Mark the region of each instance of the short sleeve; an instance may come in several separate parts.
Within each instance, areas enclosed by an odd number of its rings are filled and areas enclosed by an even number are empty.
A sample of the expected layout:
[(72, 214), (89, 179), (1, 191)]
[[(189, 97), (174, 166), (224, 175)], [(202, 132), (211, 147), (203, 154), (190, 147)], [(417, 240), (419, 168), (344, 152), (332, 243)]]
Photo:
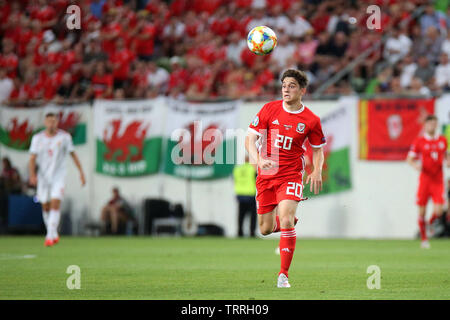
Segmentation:
[(323, 147), (326, 143), (326, 139), (323, 133), (322, 127), (319, 119), (316, 124), (311, 130), (308, 135), (308, 139), (310, 143), (310, 145), (314, 148), (318, 148)]
[(264, 105), (255, 117), (251, 123), (248, 128), (248, 131), (252, 132), (258, 135), (258, 136), (262, 136), (264, 133), (263, 131), (268, 129), (267, 112), (267, 105)]
[(38, 136), (36, 135), (34, 135), (31, 140), (31, 142), (29, 152), (31, 154), (38, 154)]
[(409, 150), (408, 155), (410, 157), (414, 157), (414, 158), (418, 157), (418, 156), (421, 152), (420, 148), (419, 139), (416, 139), (411, 146)]

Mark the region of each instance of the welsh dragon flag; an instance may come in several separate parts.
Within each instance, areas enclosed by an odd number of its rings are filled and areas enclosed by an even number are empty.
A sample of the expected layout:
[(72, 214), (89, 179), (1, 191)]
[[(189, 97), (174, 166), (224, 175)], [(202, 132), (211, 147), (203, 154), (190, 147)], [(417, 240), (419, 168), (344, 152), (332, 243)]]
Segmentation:
[(96, 171), (105, 175), (118, 176), (137, 176), (146, 175), (158, 172), (160, 163), (163, 122), (163, 115), (164, 101), (161, 97), (153, 100), (127, 101), (115, 101), (97, 100), (94, 105), (94, 130), (96, 141)]
[(74, 145), (81, 145), (87, 143), (87, 121), (90, 108), (88, 104), (83, 104), (81, 105), (66, 106), (52, 105), (48, 105), (47, 108), (51, 107), (52, 109), (57, 111), (58, 121), (58, 127), (61, 129), (66, 131), (71, 134)]
[(211, 103), (196, 103), (174, 100), (168, 100), (168, 114), (166, 122), (165, 140), (166, 146), (165, 150), (164, 173), (179, 177), (199, 180), (223, 178), (231, 175), (236, 159), (236, 130), (238, 122), (239, 101)]
[[(321, 117), (321, 121), (323, 132), (326, 137), (327, 143), (324, 147), (324, 152), (325, 160), (322, 173), (323, 189), (319, 194), (327, 194), (347, 190), (351, 188), (350, 143), (351, 145), (351, 121), (350, 112), (352, 107), (356, 106), (357, 102), (357, 98), (342, 98), (339, 102), (338, 108), (331, 112)], [(308, 175), (312, 170), (312, 147), (306, 141), (306, 155), (305, 159), (307, 164), (306, 169)], [(314, 195), (310, 190), (309, 184), (304, 187), (304, 195), (309, 197)], [(306, 183), (306, 175), (304, 181)]]
[(86, 105), (64, 106), (48, 105), (44, 107), (32, 108), (20, 108), (0, 107), (0, 143), (10, 148), (18, 150), (28, 150), (30, 145), (32, 136), (36, 133), (44, 129), (44, 119), (45, 111), (49, 107), (57, 112), (58, 120), (58, 127), (70, 133), (72, 137), (74, 145), (78, 145), (85, 144), (87, 140), (87, 120), (90, 106)]
[(43, 126), (42, 108), (12, 108), (1, 106), (0, 109), (0, 143), (8, 147), (13, 149), (27, 151), (29, 148), (33, 134), (41, 130)]

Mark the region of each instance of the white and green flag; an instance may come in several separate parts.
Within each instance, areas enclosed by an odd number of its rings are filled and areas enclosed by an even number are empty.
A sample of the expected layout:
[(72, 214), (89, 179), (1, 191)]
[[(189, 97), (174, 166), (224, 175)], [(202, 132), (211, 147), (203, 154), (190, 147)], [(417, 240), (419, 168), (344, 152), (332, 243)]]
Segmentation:
[(29, 148), (33, 134), (43, 129), (43, 115), (42, 108), (15, 108), (0, 106), (0, 143), (12, 149), (27, 151)]
[(105, 175), (131, 177), (158, 173), (161, 155), (161, 144), (162, 140), (164, 99), (158, 98), (151, 100), (127, 101), (115, 101), (97, 100), (94, 105), (94, 131), (96, 142), (96, 171)]
[[(321, 121), (322, 127), (327, 143), (324, 147), (324, 153), (325, 159), (322, 173), (323, 187), (323, 191), (319, 194), (326, 194), (338, 192), (350, 189), (351, 185), (350, 145), (351, 145), (351, 113), (352, 108), (358, 101), (353, 98), (342, 98), (339, 102), (338, 108), (321, 117)], [(312, 149), (308, 143), (307, 148), (308, 163), (306, 170), (309, 174), (312, 169)], [(305, 187), (305, 196), (312, 196), (308, 186)]]
[(87, 119), (89, 118), (90, 108), (89, 104), (85, 104), (66, 106), (57, 105), (49, 104), (44, 109), (50, 108), (56, 112), (58, 119), (58, 128), (66, 131), (71, 134), (73, 141), (74, 145), (84, 145), (87, 141)]
[(164, 173), (183, 178), (190, 178), (199, 180), (223, 178), (231, 175), (236, 159), (236, 134), (240, 101), (209, 103), (196, 103), (174, 100), (168, 100), (168, 114), (166, 123), (165, 138), (166, 147), (164, 165)]

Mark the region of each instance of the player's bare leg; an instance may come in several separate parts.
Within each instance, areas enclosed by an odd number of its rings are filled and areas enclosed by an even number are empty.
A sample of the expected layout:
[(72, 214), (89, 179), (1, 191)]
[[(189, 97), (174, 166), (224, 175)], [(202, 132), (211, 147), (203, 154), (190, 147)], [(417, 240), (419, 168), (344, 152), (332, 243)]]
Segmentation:
[[(275, 228), (273, 232), (280, 232), (281, 228), (279, 212), (278, 207), (278, 205), (275, 210), (275, 214), (276, 214), (275, 218), (276, 220), (276, 224)], [(299, 219), (298, 218), (294, 216), (294, 226), (296, 225)]]
[(54, 245), (55, 244), (59, 242), (58, 228), (60, 220), (60, 210), (61, 200), (57, 199), (51, 199), (50, 203), (50, 207), (49, 222), (50, 237)]
[(427, 236), (426, 231), (426, 222), (425, 218), (426, 212), (426, 206), (420, 206), (418, 207), (419, 211), (418, 222), (420, 232), (421, 240), (421, 248), (423, 248), (427, 249), (430, 247)]
[(433, 215), (429, 222), (430, 227), (432, 228), (431, 231), (432, 236), (434, 236), (438, 235), (442, 232), (445, 227), (445, 222), (442, 222), (443, 212), (443, 205), (438, 203), (434, 203), (433, 206)]
[(50, 206), (50, 202), (46, 202), (48, 203), (42, 203), (42, 206), (43, 218), (46, 229), (46, 237), (45, 239), (44, 246), (51, 246), (53, 245), (53, 241), (51, 238), (51, 234), (49, 224)]
[(272, 211), (264, 214), (258, 214), (258, 222), (260, 231), (262, 235), (268, 235), (272, 233), (276, 227), (276, 208)]
[(278, 210), (280, 218), (280, 227), (281, 231), (280, 242), (280, 256), (281, 264), (280, 271), (278, 275), (278, 280), (277, 287), (290, 287), (288, 280), (288, 272), (293, 256), (295, 250), (296, 238), (296, 233), (294, 225), (295, 221), (295, 215), (298, 204), (298, 201), (292, 200), (282, 200), (278, 205)]

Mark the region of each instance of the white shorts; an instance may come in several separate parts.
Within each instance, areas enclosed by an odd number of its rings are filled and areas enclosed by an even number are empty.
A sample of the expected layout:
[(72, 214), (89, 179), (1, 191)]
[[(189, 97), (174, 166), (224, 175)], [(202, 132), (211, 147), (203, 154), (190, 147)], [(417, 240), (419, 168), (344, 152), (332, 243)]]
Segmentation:
[(45, 182), (41, 182), (40, 184), (38, 179), (37, 190), (37, 198), (40, 203), (47, 203), (51, 201), (53, 199), (62, 200), (64, 193), (64, 181), (62, 180), (56, 180), (49, 184)]

